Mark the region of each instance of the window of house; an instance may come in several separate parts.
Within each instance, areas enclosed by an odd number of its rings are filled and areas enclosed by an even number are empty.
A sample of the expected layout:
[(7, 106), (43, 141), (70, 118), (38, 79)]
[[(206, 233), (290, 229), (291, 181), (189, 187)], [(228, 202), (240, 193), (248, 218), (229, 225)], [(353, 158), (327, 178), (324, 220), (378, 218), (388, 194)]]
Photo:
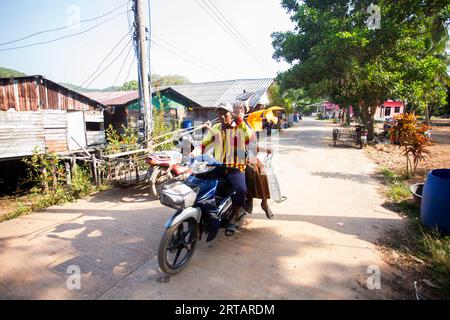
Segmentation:
[(395, 107), (395, 112), (396, 114), (400, 113), (400, 107)]
[(385, 110), (385, 116), (389, 117), (391, 114), (391, 107), (386, 107)]
[(103, 131), (103, 123), (99, 122), (86, 122), (86, 130), (89, 131)]

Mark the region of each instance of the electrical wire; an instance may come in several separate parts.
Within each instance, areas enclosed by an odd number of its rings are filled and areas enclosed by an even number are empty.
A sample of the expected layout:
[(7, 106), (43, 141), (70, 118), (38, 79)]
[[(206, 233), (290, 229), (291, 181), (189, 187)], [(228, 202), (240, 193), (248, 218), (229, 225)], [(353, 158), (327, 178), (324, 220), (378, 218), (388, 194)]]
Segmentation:
[(119, 41), (108, 53), (103, 59), (92, 74), (79, 86), (82, 87), (96, 74), (103, 64), (111, 55), (116, 49), (131, 32), (132, 31), (128, 31)]
[(129, 68), (127, 75), (125, 79), (125, 83), (127, 83), (131, 72), (131, 70), (136, 60), (136, 56), (134, 56)]
[(130, 47), (129, 45), (129, 49), (122, 64), (119, 72), (116, 78), (112, 87), (115, 87), (120, 76), (122, 72), (126, 62), (128, 59), (133, 48), (132, 44)]
[(195, 0), (196, 2), (204, 12), (208, 14), (225, 32), (227, 34), (240, 46), (245, 50), (258, 61), (259, 61), (259, 57), (247, 46), (245, 42), (236, 35), (231, 28), (210, 5), (204, 0)]
[(193, 60), (183, 56), (179, 54), (171, 49), (167, 47), (166, 47), (160, 43), (159, 43), (154, 40), (152, 40), (152, 43), (157, 46), (177, 57), (204, 70), (210, 72), (208, 73), (213, 73), (218, 76), (223, 77), (223, 75), (213, 70), (211, 70), (199, 64)]
[(93, 78), (87, 86), (86, 88), (89, 88), (91, 84), (103, 74), (111, 65), (119, 59), (123, 52), (127, 49), (130, 44), (132, 40), (131, 39), (121, 51), (115, 59), (109, 64), (94, 78)]
[(213, 0), (207, 0), (216, 10), (221, 17), (228, 22), (228, 24), (235, 32), (244, 42), (255, 55), (258, 55), (257, 51), (254, 48), (251, 44), (251, 43), (242, 33), (233, 21), (224, 14), (222, 9), (221, 8), (218, 4), (216, 5)]
[(183, 55), (188, 57), (199, 64), (203, 65), (206, 68), (210, 70), (216, 74), (220, 74), (221, 76), (226, 75), (226, 77), (230, 77), (230, 74), (225, 73), (221, 71), (210, 65), (203, 62), (199, 59), (193, 56), (187, 52), (177, 47), (160, 37), (155, 34), (152, 34), (152, 36), (162, 42), (166, 45), (169, 46), (183, 54)]
[(111, 21), (120, 16), (127, 13), (127, 11), (118, 14), (113, 17), (102, 22), (84, 31), (77, 33), (61, 37), (46, 41), (34, 43), (26, 45), (21, 46), (2, 49), (0, 49), (0, 52), (2, 52), (20, 49), (26, 48), (39, 45), (51, 43), (76, 36), (86, 33), (103, 25), (108, 22)]
[(51, 29), (45, 30), (28, 35), (18, 39), (14, 40), (8, 42), (0, 43), (0, 46), (6, 45), (14, 43), (25, 40), (38, 35), (57, 31), (69, 28), (82, 23), (94, 21), (102, 18), (109, 15), (114, 12), (120, 9), (126, 5), (128, 5), (128, 1), (127, 3), (123, 4), (108, 12), (99, 16), (93, 18), (82, 20), (74, 24), (70, 25), (65, 25), (67, 26)]

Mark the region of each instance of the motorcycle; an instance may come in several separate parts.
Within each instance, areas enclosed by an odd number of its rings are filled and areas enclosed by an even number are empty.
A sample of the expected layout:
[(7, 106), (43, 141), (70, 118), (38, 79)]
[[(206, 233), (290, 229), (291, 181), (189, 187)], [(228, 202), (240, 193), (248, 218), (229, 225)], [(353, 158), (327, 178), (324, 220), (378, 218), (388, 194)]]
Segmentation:
[(174, 141), (174, 144), (180, 151), (166, 151), (157, 153), (153, 153), (148, 156), (145, 161), (150, 167), (146, 175), (146, 181), (148, 181), (150, 185), (150, 191), (155, 197), (159, 198), (159, 190), (163, 184), (176, 180), (185, 180), (192, 172), (189, 167), (182, 164), (186, 161), (183, 157), (183, 148), (189, 148), (191, 152), (194, 144), (192, 137), (189, 134)]
[[(216, 177), (215, 171), (220, 165), (212, 158), (208, 156), (201, 156), (195, 160), (191, 166), (193, 174), (183, 182), (179, 181), (166, 186), (160, 193), (160, 204), (177, 210), (165, 224), (165, 230), (160, 243), (158, 253), (159, 266), (164, 273), (174, 275), (182, 271), (193, 256), (198, 241), (206, 234), (207, 242), (214, 240), (221, 228), (225, 228), (229, 221), (232, 210), (231, 187), (225, 179), (220, 179)], [(238, 224), (246, 214), (244, 209), (237, 218)]]

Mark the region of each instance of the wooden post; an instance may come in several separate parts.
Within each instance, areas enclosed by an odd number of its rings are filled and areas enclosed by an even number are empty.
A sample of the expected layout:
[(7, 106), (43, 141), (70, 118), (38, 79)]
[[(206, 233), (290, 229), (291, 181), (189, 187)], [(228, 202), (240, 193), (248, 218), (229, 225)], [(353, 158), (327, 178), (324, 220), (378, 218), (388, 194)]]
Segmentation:
[(70, 162), (71, 167), (71, 171), (72, 177), (74, 177), (76, 173), (76, 156), (74, 155), (72, 155), (71, 164)]
[(135, 165), (136, 179), (136, 183), (139, 183), (139, 167), (138, 162), (139, 161), (135, 160)]
[(57, 172), (56, 165), (52, 165), (52, 173), (53, 189), (54, 193), (57, 189)]
[(48, 194), (49, 192), (49, 190), (47, 178), (47, 170), (45, 166), (43, 165), (41, 165), (41, 169), (40, 167), (42, 178), (42, 187), (44, 191), (45, 194)]
[(92, 170), (94, 181), (97, 186), (99, 185), (98, 181), (97, 170), (97, 165), (95, 155), (93, 155), (91, 156), (92, 162)]
[(65, 164), (66, 182), (68, 186), (71, 186), (72, 182), (71, 184), (71, 167), (69, 162), (65, 162), (64, 164)]

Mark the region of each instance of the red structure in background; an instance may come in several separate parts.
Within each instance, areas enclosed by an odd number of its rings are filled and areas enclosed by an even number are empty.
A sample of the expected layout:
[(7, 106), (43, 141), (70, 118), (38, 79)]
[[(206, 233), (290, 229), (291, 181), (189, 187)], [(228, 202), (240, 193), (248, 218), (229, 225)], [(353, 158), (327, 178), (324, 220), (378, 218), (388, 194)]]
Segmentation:
[[(405, 109), (405, 106), (403, 102), (399, 101), (388, 100), (378, 107), (375, 116), (375, 120), (384, 120), (387, 118), (391, 118), (396, 115), (404, 113)], [(343, 110), (339, 105), (328, 101), (322, 104), (317, 108), (317, 112), (321, 112), (321, 113), (330, 117), (338, 117), (342, 114)], [(352, 106), (350, 106), (350, 113), (353, 118), (354, 112)]]

